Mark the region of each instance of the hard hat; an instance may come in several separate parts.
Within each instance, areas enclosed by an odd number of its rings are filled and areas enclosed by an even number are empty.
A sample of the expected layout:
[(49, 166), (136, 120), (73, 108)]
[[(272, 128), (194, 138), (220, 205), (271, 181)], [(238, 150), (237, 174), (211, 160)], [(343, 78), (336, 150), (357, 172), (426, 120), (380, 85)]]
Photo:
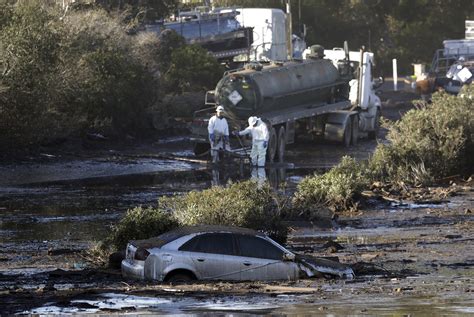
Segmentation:
[(258, 120), (258, 118), (254, 116), (250, 116), (252, 117), (249, 117), (248, 122), (249, 126), (251, 126), (255, 125), (255, 124)]
[(223, 106), (219, 106), (216, 108), (216, 112), (224, 112), (224, 107)]

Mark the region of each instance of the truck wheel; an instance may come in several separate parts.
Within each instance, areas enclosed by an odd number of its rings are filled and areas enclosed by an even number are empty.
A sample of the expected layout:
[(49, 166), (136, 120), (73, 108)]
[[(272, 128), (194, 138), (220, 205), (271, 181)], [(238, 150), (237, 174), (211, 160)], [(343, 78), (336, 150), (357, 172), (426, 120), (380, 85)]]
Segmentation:
[(359, 136), (359, 116), (357, 115), (355, 115), (351, 117), (352, 127), (351, 143), (353, 146), (357, 145)]
[(345, 147), (349, 147), (351, 143), (352, 137), (352, 125), (351, 118), (349, 117), (344, 128), (344, 132), (342, 142)]
[(377, 109), (376, 112), (374, 120), (374, 130), (368, 132), (368, 138), (373, 140), (376, 139), (380, 127), (380, 123), (381, 113), (379, 109)]
[(277, 138), (276, 131), (274, 127), (273, 126), (270, 130), (270, 135), (268, 144), (267, 155), (267, 161), (269, 162), (273, 162), (274, 160), (277, 148)]
[(286, 136), (285, 129), (283, 126), (279, 128), (278, 137), (277, 156), (278, 161), (280, 162), (284, 162), (285, 151), (286, 147)]

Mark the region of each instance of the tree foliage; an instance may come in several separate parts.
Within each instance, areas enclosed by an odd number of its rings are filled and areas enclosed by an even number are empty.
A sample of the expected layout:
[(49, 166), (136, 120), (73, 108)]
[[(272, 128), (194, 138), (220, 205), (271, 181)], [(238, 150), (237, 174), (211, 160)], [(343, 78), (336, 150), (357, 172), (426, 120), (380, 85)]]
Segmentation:
[[(391, 66), (391, 59), (398, 58), (403, 72), (411, 72), (411, 63), (430, 63), (435, 50), (441, 47), (443, 40), (464, 38), (464, 20), (469, 19), (474, 19), (474, 2), (470, 0), (326, 0), (301, 0), (291, 2), (292, 19), (294, 33), (298, 33), (301, 24), (306, 24), (308, 33), (306, 38), (308, 45), (319, 44), (328, 48), (341, 47), (344, 41), (348, 40), (351, 48), (356, 49), (363, 45), (375, 52), (378, 60), (379, 67), (388, 70)], [(245, 7), (268, 7), (285, 9), (285, 1), (271, 0), (260, 1), (250, 0), (219, 0), (217, 5), (235, 5)]]
[[(49, 6), (40, 1), (19, 1), (15, 5), (2, 2), (0, 16), (0, 146), (7, 148), (30, 146), (81, 133), (87, 129), (105, 128), (114, 133), (138, 133), (149, 124), (148, 111), (167, 106), (160, 104), (161, 96), (168, 93), (180, 93), (187, 90), (202, 90), (212, 88), (221, 74), (219, 65), (206, 51), (194, 46), (188, 47), (182, 37), (169, 29), (159, 37), (155, 34), (144, 32), (132, 35), (128, 34), (127, 26), (120, 17), (95, 7), (65, 12), (54, 6)], [(199, 80), (203, 73), (207, 80)]]

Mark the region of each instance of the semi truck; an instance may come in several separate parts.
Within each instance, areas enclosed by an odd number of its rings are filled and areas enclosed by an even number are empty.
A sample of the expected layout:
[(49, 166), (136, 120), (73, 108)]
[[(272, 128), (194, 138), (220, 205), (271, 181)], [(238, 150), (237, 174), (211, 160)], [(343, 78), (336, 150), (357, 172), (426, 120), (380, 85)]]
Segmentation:
[[(205, 154), (209, 149), (207, 126), (209, 120), (217, 105), (224, 106), (231, 130), (239, 130), (245, 127), (249, 116), (258, 116), (267, 124), (270, 134), (267, 156), (269, 162), (284, 162), (286, 145), (294, 143), (299, 136), (313, 136), (323, 138), (327, 140), (340, 142), (346, 146), (357, 143), (359, 138), (363, 135), (374, 138), (378, 130), (381, 111), (381, 100), (375, 93), (375, 89), (382, 81), (372, 79), (373, 53), (367, 52), (349, 52), (347, 45), (342, 49), (325, 50), (320, 46), (316, 45), (311, 47), (306, 59), (286, 62), (272, 62), (266, 65), (255, 63), (247, 64), (244, 68), (226, 72), (213, 91), (207, 93), (205, 102), (208, 107), (195, 113), (191, 126), (192, 136), (191, 140), (195, 143), (194, 150), (196, 155)], [(241, 141), (243, 147), (251, 143), (251, 139)]]

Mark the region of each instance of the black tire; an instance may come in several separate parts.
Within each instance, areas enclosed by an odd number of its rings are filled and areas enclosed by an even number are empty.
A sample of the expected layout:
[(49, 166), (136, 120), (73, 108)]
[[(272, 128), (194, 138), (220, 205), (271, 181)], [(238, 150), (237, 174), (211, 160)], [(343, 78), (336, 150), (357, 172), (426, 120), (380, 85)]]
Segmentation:
[(274, 162), (275, 155), (277, 150), (277, 136), (276, 131), (274, 127), (271, 127), (269, 130), (270, 135), (268, 143), (267, 154), (266, 160), (269, 162)]
[(344, 131), (342, 142), (345, 147), (349, 147), (351, 143), (352, 137), (352, 123), (350, 118), (348, 118)]
[(378, 109), (377, 108), (375, 116), (374, 129), (373, 131), (369, 131), (368, 134), (368, 138), (372, 140), (375, 140), (377, 137), (379, 131), (380, 125), (381, 111)]
[(278, 131), (277, 150), (276, 157), (279, 162), (284, 162), (285, 151), (286, 147), (286, 136), (285, 127), (281, 126)]
[(176, 273), (166, 278), (166, 282), (176, 285), (177, 284), (182, 284), (189, 283), (196, 280), (196, 279), (192, 274), (186, 273)]

